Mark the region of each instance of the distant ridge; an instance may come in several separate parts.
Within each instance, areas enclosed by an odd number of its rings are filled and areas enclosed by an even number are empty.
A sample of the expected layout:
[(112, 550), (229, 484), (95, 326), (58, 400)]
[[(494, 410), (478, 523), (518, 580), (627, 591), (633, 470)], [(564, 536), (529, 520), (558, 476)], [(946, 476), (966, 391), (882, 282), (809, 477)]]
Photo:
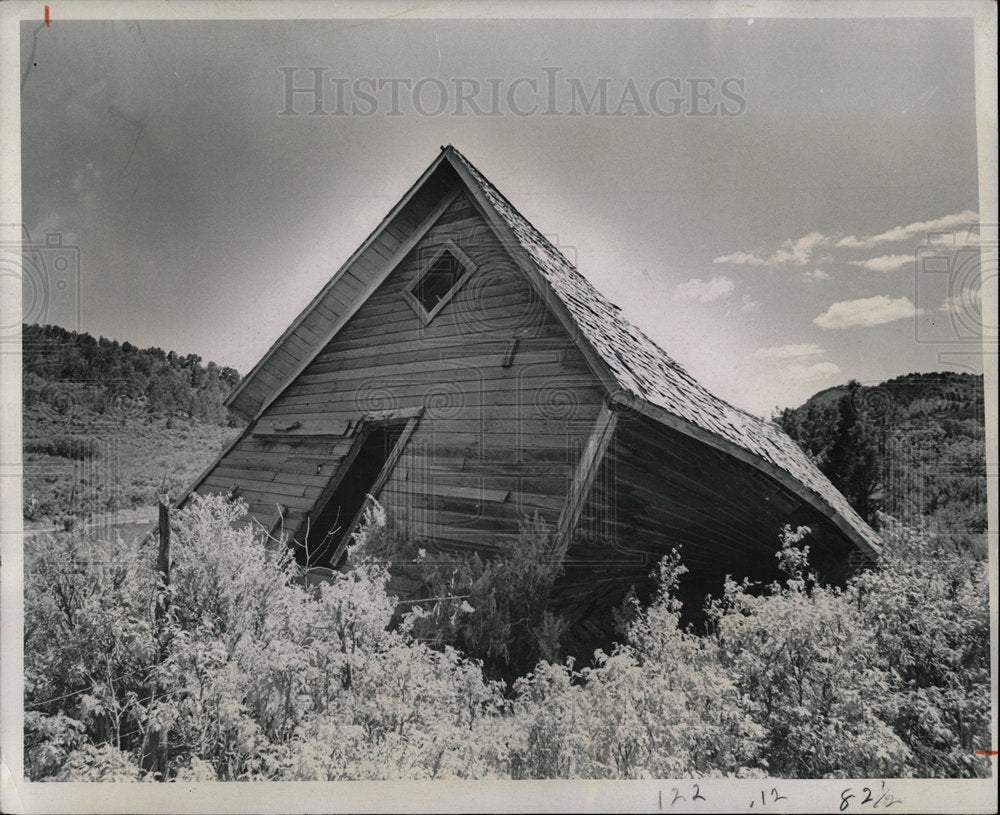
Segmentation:
[[(874, 385), (861, 384), (856, 399), (870, 403), (876, 396), (909, 414), (920, 413), (949, 414), (954, 418), (978, 418), (984, 422), (984, 375), (946, 371), (942, 372), (912, 373), (899, 376)], [(842, 397), (850, 393), (850, 383), (824, 389), (809, 397), (802, 407), (835, 405)], [(882, 404), (883, 413), (887, 405)]]

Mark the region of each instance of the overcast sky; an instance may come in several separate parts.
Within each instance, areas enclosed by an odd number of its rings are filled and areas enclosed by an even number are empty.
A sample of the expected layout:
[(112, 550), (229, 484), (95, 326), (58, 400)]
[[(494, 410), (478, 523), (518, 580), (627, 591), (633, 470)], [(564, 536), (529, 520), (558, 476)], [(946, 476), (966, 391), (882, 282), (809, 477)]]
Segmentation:
[[(71, 22), (56, 20), (48, 27), (22, 24), (23, 219), (36, 243), (52, 232), (79, 249), (81, 275), (43, 301), (26, 285), (27, 316), (109, 337), (198, 355), (246, 372), (436, 156), (440, 145), (453, 143), (630, 318), (719, 396), (761, 415), (854, 377), (869, 384), (908, 372), (978, 367), (969, 345), (955, 344), (975, 321), (976, 274), (948, 278), (923, 262), (927, 232), (951, 231), (963, 241), (978, 212), (972, 27), (962, 20), (877, 20), (555, 21)], [(323, 70), (322, 116), (307, 94), (285, 98), (286, 76), (298, 86), (311, 84), (310, 66)], [(579, 98), (603, 87), (608, 97), (586, 109)]]

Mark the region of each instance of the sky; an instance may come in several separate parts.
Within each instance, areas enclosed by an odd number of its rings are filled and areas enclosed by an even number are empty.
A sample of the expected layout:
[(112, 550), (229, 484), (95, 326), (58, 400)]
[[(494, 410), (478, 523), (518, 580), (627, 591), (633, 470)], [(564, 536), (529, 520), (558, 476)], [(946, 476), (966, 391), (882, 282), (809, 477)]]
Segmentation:
[[(440, 145), (453, 143), (637, 325), (718, 396), (762, 416), (851, 378), (870, 384), (913, 371), (981, 371), (978, 250), (968, 248), (979, 209), (972, 26), (960, 19), (496, 20), (393, 20), (259, 21), (55, 21), (48, 27), (22, 22), (22, 217), (34, 245), (55, 235), (70, 262), (58, 286), (24, 283), (25, 318), (179, 352), (247, 372), (437, 155)], [(308, 88), (319, 75), (324, 95), (287, 93), (287, 83)]]

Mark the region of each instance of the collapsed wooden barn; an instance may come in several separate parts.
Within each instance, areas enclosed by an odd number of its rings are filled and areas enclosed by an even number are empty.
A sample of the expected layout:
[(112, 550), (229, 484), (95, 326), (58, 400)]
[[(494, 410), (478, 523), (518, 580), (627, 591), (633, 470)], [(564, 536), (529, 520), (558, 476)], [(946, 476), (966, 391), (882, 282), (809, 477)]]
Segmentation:
[(777, 427), (715, 398), (599, 293), (458, 150), (448, 146), (249, 373), (227, 401), (250, 424), (193, 485), (194, 492), (237, 493), (248, 502), (252, 517), (271, 530), (278, 526), (310, 551), (311, 565), (338, 566), (367, 494), (375, 495), (409, 536), (446, 551), (494, 550), (517, 533), (519, 520), (536, 512), (570, 543), (560, 588), (565, 614), (582, 621), (616, 603), (631, 585), (643, 585), (657, 559), (680, 546), (694, 586), (717, 584), (726, 575), (772, 578), (779, 532), (784, 524), (809, 524), (814, 563), (833, 577), (878, 554), (878, 537), (798, 447)]

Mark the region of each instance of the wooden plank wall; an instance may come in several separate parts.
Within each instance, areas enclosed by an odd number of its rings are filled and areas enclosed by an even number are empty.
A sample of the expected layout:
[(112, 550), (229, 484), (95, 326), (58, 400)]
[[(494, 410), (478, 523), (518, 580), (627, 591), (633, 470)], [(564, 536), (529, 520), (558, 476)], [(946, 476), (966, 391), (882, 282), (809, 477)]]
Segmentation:
[[(602, 403), (602, 391), (569, 336), (545, 308), (469, 199), (458, 198), (387, 280), (204, 481), (200, 491), (226, 491), (237, 483), (254, 516), (270, 528), (279, 504), (302, 513), (310, 511), (350, 448), (353, 430), (366, 412), (426, 408), (380, 499), (416, 538), (429, 538), (447, 548), (490, 547), (501, 537), (515, 534), (521, 517), (537, 512), (554, 525), (564, 503), (568, 481)], [(438, 245), (450, 238), (475, 262), (478, 271), (426, 327), (401, 294)], [(518, 341), (508, 367), (503, 366), (514, 337)]]

